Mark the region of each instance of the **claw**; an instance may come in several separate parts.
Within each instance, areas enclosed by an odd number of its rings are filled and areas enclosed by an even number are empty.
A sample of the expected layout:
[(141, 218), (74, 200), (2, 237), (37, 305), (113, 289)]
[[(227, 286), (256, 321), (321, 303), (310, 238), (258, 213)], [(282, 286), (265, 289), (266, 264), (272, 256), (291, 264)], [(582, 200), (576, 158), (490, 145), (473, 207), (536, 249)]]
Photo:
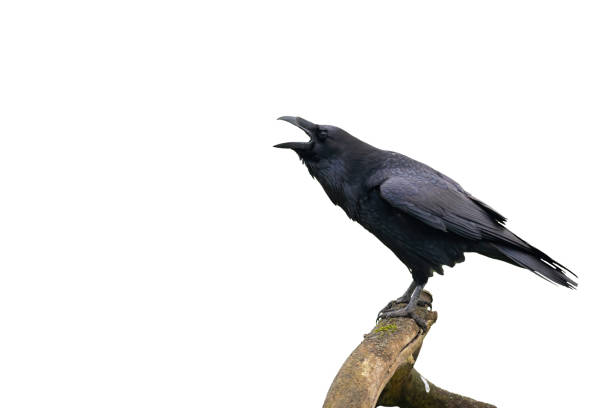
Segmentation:
[(432, 303), (428, 301), (424, 300), (418, 300), (417, 305), (417, 306), (422, 307), (427, 307), (430, 311), (432, 308)]
[[(396, 306), (399, 304), (404, 303), (409, 303), (410, 299), (404, 298), (405, 297), (400, 297), (400, 298), (393, 300), (390, 301), (384, 308), (379, 311), (378, 316), (379, 316), (383, 313), (390, 311)], [(429, 306), (431, 307), (431, 305), (429, 302)], [(377, 318), (378, 322), (379, 318)]]
[(417, 324), (424, 332), (427, 330), (427, 326), (426, 321), (416, 314), (414, 309), (411, 309), (408, 305), (406, 307), (389, 311), (380, 311), (377, 318), (377, 322), (382, 319), (396, 317), (408, 317), (414, 320)]
[[(384, 315), (388, 312), (392, 311), (394, 307), (402, 303), (408, 303), (410, 299), (406, 299), (402, 297), (391, 301), (382, 309), (378, 313), (376, 321), (378, 321), (385, 317)], [(428, 301), (424, 300), (418, 300), (417, 306), (422, 307), (427, 307), (430, 311), (432, 308), (432, 303)]]
[(394, 306), (395, 306), (398, 304), (397, 300), (391, 300), (384, 308), (379, 311), (378, 315), (380, 316), (382, 312), (383, 313), (392, 310)]

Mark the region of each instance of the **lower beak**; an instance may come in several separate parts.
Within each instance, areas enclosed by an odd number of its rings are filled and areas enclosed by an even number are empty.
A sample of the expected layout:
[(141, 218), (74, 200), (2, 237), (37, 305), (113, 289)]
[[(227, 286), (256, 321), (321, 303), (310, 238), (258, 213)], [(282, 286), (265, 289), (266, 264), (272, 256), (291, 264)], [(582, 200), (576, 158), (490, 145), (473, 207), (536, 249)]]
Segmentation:
[(310, 143), (306, 142), (285, 142), (287, 143), (282, 143), (272, 146), (276, 148), (295, 149), (303, 149), (307, 147)]

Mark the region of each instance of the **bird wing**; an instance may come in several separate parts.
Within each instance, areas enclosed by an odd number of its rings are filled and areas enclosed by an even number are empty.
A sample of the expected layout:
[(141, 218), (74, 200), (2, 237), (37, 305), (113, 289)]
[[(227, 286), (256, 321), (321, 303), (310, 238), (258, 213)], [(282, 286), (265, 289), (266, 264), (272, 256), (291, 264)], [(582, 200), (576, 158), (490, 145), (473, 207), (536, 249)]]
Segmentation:
[(463, 191), (460, 187), (441, 178), (426, 177), (415, 174), (393, 175), (380, 183), (379, 188), (381, 197), (394, 208), (416, 218), (427, 225), (438, 230), (453, 233), (472, 240), (479, 240), (483, 239), (506, 243), (523, 248), (530, 248), (529, 244), (519, 238), (508, 230), (501, 223), (506, 219), (485, 204)]
[(434, 177), (430, 174), (416, 174), (412, 172), (399, 173), (397, 172), (377, 183), (381, 198), (394, 208), (419, 220), (429, 226), (441, 231), (453, 233), (465, 238), (476, 241), (485, 240), (485, 246), (480, 246), (480, 253), (530, 270), (550, 281), (574, 289), (578, 284), (568, 277), (568, 273), (575, 274), (543, 252), (522, 240), (502, 225), (505, 218), (482, 202), (463, 190), (459, 185), (441, 177)]

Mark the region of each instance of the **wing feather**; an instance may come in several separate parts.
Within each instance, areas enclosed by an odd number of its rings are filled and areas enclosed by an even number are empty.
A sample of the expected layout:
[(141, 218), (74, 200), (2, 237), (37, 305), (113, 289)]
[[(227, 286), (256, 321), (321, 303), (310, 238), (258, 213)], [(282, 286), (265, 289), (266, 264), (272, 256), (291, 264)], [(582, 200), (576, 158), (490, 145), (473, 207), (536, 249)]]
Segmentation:
[(509, 244), (523, 248), (531, 248), (528, 244), (506, 229), (501, 223), (505, 218), (485, 204), (465, 192), (458, 186), (441, 179), (424, 178), (413, 174), (391, 176), (382, 182), (379, 186), (381, 197), (393, 207), (405, 213), (418, 219), (430, 227), (443, 231), (453, 233), (472, 240), (478, 240), (485, 239)]

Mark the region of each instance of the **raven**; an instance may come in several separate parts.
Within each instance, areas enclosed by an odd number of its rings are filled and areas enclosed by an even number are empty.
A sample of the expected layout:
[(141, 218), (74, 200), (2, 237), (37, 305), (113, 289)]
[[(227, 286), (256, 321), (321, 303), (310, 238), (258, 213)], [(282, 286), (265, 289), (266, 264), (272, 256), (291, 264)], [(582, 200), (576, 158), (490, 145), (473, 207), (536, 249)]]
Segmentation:
[[(293, 149), (306, 166), (309, 172), (321, 185), (333, 203), (341, 207), (352, 220), (356, 221), (375, 236), (407, 266), (414, 281), (401, 297), (391, 302), (379, 312), (378, 319), (403, 316), (414, 318), (420, 326), (424, 323), (414, 314), (422, 290), (433, 272), (443, 274), (443, 265), (451, 267), (464, 260), (464, 252), (474, 252), (527, 269), (552, 282), (570, 288), (576, 288), (578, 284), (567, 275), (577, 276), (567, 268), (514, 234), (504, 226), (505, 217), (463, 189), (457, 182), (426, 165), (396, 152), (381, 150), (364, 142), (335, 126), (317, 125), (299, 117), (285, 116), (278, 118), (302, 129), (311, 139), (307, 142), (291, 142), (278, 144), (273, 147)], [(393, 308), (397, 303), (408, 303), (404, 308)]]

